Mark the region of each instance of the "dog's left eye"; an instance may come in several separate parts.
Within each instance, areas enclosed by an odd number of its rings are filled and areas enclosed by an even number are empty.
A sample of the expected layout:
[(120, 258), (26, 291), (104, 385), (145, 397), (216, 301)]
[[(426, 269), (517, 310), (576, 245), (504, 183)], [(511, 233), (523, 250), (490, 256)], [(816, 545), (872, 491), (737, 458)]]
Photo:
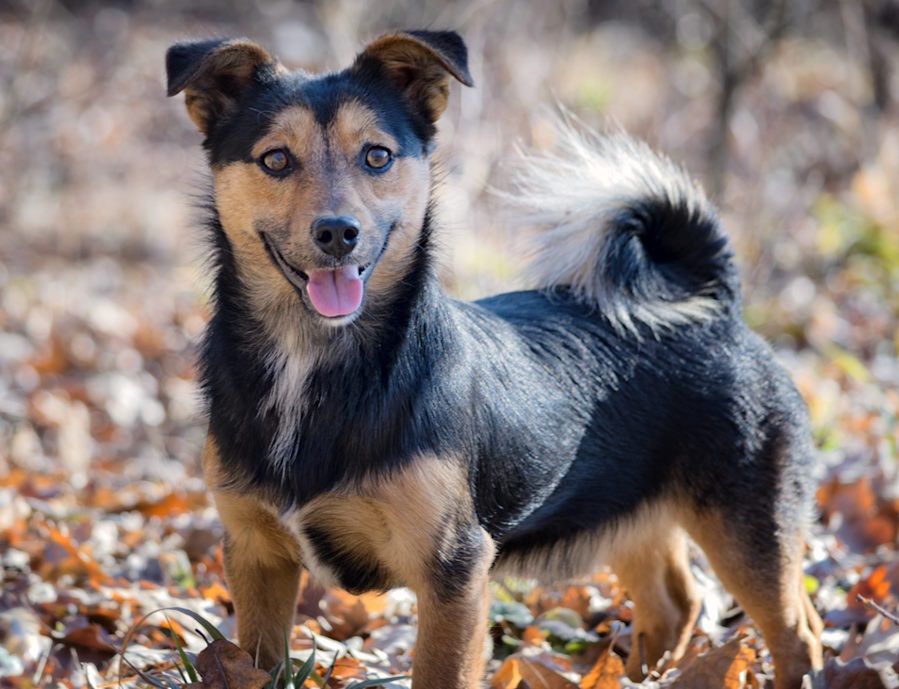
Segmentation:
[(384, 170), (389, 166), (393, 159), (393, 155), (390, 150), (382, 146), (373, 146), (368, 149), (365, 158), (365, 162), (368, 167), (375, 170)]

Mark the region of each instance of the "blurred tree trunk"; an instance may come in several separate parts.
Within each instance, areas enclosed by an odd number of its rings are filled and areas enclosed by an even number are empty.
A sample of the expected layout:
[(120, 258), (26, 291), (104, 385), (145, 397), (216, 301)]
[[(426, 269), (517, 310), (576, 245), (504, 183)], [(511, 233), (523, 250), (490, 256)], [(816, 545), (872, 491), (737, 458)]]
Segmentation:
[(880, 112), (887, 110), (891, 104), (892, 96), (890, 89), (891, 67), (889, 53), (891, 47), (899, 38), (899, 0), (867, 0), (863, 3), (864, 21), (866, 32), (868, 69), (871, 81), (873, 106)]
[(713, 198), (720, 199), (725, 190), (729, 153), (729, 129), (736, 99), (743, 84), (757, 73), (765, 57), (778, 43), (788, 26), (787, 0), (773, 0), (767, 3), (763, 18), (758, 22), (740, 0), (725, 0), (718, 2), (711, 0), (702, 0), (703, 9), (711, 18), (714, 28), (712, 44), (719, 87), (716, 103), (716, 114), (709, 151), (709, 166), (710, 188)]

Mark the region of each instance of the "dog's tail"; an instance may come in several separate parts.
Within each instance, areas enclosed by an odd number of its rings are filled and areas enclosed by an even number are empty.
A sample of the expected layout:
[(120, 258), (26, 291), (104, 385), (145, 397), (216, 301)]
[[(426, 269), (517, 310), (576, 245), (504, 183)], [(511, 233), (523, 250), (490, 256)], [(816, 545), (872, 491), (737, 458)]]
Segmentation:
[(597, 307), (616, 327), (637, 333), (640, 322), (655, 332), (686, 322), (708, 320), (739, 305), (739, 282), (728, 243), (719, 225), (716, 213), (702, 191), (679, 166), (623, 133), (600, 135), (563, 113), (555, 120), (557, 147), (553, 153), (524, 153), (515, 177), (513, 190), (499, 194), (521, 211), (521, 222), (546, 228), (533, 238), (530, 274), (537, 288), (567, 288), (577, 297)]

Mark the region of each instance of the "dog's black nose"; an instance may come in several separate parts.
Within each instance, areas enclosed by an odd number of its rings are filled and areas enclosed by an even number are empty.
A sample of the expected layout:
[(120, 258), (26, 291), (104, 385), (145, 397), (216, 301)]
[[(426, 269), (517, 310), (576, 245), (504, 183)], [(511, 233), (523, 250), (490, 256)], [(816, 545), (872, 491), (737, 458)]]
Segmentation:
[(360, 231), (359, 221), (350, 216), (326, 216), (316, 219), (312, 224), (312, 235), (315, 242), (322, 251), (336, 258), (340, 258), (350, 253), (357, 244)]

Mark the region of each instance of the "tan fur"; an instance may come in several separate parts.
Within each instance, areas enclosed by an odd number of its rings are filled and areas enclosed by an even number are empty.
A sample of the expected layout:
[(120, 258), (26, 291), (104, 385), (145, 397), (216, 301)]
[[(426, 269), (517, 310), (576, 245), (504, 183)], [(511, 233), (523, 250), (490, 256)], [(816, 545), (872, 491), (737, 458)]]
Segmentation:
[(376, 226), (385, 219), (398, 222), (386, 250), (369, 279), (366, 291), (374, 298), (393, 288), (407, 266), (409, 253), (417, 241), (430, 189), (430, 170), (427, 161), (412, 157), (399, 157), (385, 174), (373, 175), (360, 168), (358, 158), (363, 143), (383, 145), (395, 151), (398, 145), (390, 135), (378, 128), (375, 115), (360, 103), (351, 102), (343, 104), (329, 127), (324, 130), (307, 108), (295, 105), (279, 114), (267, 135), (252, 150), (255, 158), (274, 148), (288, 148), (299, 162), (300, 168), (285, 180), (273, 179), (254, 163), (235, 162), (214, 171), (215, 198), (224, 230), (239, 256), (238, 265), (248, 285), (256, 285), (257, 306), (262, 310), (276, 312), (273, 321), (280, 320), (282, 302), (297, 299), (291, 287), (267, 257), (257, 230), (265, 226), (285, 258), (301, 269), (316, 265), (322, 259), (311, 238), (311, 224), (322, 215), (351, 215), (359, 220), (363, 231), (352, 258), (360, 264), (373, 263), (383, 247), (383, 238)]
[[(391, 476), (321, 496), (311, 501), (298, 514), (295, 529), (299, 532), (303, 526), (315, 526), (328, 532), (340, 550), (357, 555), (359, 559), (376, 562), (392, 574), (397, 583), (417, 589), (430, 587), (429, 563), (446, 548), (453, 534), (447, 526), (456, 522), (456, 515), (473, 520), (473, 508), (461, 462), (450, 459), (425, 456), (417, 459), (406, 469)], [(323, 566), (312, 562), (313, 558), (309, 558), (310, 570), (330, 579)]]
[(224, 561), (227, 579), (237, 614), (238, 639), (242, 647), (259, 660), (260, 667), (271, 667), (284, 657), (285, 645), (291, 631), (297, 595), (301, 565), (300, 547), (298, 541), (278, 519), (276, 511), (259, 498), (221, 488), (222, 475), (215, 442), (208, 436), (203, 459), (204, 470), (226, 533), (224, 545)]
[(227, 578), (238, 615), (238, 636), (242, 647), (252, 654), (258, 652), (261, 667), (272, 667), (283, 656), (284, 638), (292, 623), (301, 562), (317, 577), (327, 582), (332, 578), (301, 533), (306, 525), (325, 530), (337, 548), (365, 562), (375, 563), (392, 575), (394, 585), (409, 585), (419, 597), (419, 628), (414, 675), (415, 689), (446, 687), (473, 689), (478, 686), (486, 663), (482, 650), (486, 641), (487, 583), (494, 550), (490, 537), (482, 529), (483, 551), (464, 593), (446, 602), (436, 591), (441, 582), (435, 580), (430, 564), (453, 545), (456, 524), (474, 523), (475, 518), (462, 463), (455, 458), (419, 457), (401, 472), (316, 498), (297, 513), (281, 517), (260, 497), (223, 489), (224, 481), (214, 441), (209, 438), (204, 453), (204, 470), (226, 531), (225, 560)]
[(673, 661), (682, 656), (689, 641), (700, 606), (689, 564), (686, 534), (677, 526), (680, 508), (674, 499), (661, 499), (642, 507), (634, 514), (593, 534), (586, 534), (575, 540), (532, 553), (526, 557), (503, 562), (496, 573), (536, 577), (546, 581), (557, 581), (590, 574), (604, 565), (610, 565), (635, 603), (632, 648), (627, 667), (629, 677), (637, 682), (643, 678), (642, 664), (652, 669), (663, 655), (670, 650)]
[(631, 642), (631, 650), (627, 664), (627, 676), (635, 682), (643, 681), (644, 666), (651, 671), (665, 653), (670, 652), (672, 661), (680, 660), (688, 644), (701, 604), (689, 566), (688, 545), (685, 533), (680, 528), (657, 525), (658, 529), (642, 534), (642, 538), (631, 543), (630, 548), (618, 550), (612, 561), (612, 568), (629, 594), (635, 605)]
[(760, 628), (775, 661), (776, 689), (797, 689), (807, 668), (820, 668), (822, 663), (820, 635), (823, 626), (804, 588), (802, 572), (803, 541), (798, 533), (777, 572), (760, 572), (747, 547), (741, 545), (726, 517), (714, 511), (698, 512), (693, 505), (671, 497), (641, 507), (635, 514), (597, 533), (531, 553), (524, 558), (502, 560), (493, 575), (514, 574), (551, 581), (587, 574), (604, 564), (612, 566), (635, 605), (631, 652), (627, 664), (627, 675), (636, 682), (644, 678), (643, 665), (652, 670), (667, 651), (675, 662), (687, 648), (700, 607), (689, 565), (686, 533), (690, 534), (706, 554), (717, 576)]
[(779, 575), (761, 570), (752, 560), (747, 549), (740, 546), (733, 533), (740, 525), (729, 524), (722, 515), (711, 511), (704, 514), (685, 512), (683, 518), (690, 535), (702, 548), (719, 579), (761, 630), (775, 665), (775, 689), (797, 689), (801, 686), (803, 674), (810, 668), (819, 670), (822, 666), (822, 648), (819, 635), (823, 625), (805, 590), (802, 572), (802, 556), (804, 544), (798, 536), (791, 542), (784, 542), (789, 549), (780, 565)]
[(265, 64), (274, 65), (274, 60), (263, 48), (254, 42), (242, 39), (234, 39), (223, 44), (205, 58), (184, 86), (185, 94), (185, 104), (190, 118), (201, 132), (208, 134), (212, 120), (233, 104), (231, 95), (220, 90), (216, 84), (225, 76), (233, 84), (249, 83), (259, 65)]
[[(363, 562), (376, 562), (395, 578), (395, 584), (410, 586), (418, 596), (419, 623), (412, 682), (417, 689), (443, 688), (472, 689), (480, 685), (485, 660), (482, 650), (486, 641), (489, 569), (494, 550), (490, 537), (482, 530), (484, 547), (479, 564), (464, 592), (450, 601), (443, 600), (434, 589), (442, 583), (435, 580), (431, 564), (441, 552), (446, 554), (454, 539), (453, 524), (475, 520), (467, 481), (459, 461), (444, 458), (422, 457), (394, 476), (315, 499), (299, 513), (297, 520), (300, 525), (325, 528), (341, 551), (351, 553)], [(327, 580), (331, 578), (326, 568), (310, 556), (307, 561), (310, 571)]]
[(653, 537), (675, 521), (676, 507), (672, 500), (661, 499), (644, 505), (633, 514), (605, 527), (596, 533), (584, 533), (575, 539), (557, 543), (545, 548), (533, 550), (523, 557), (507, 558), (499, 563), (493, 574), (501, 576), (508, 575), (535, 578), (545, 582), (554, 582), (578, 576), (587, 576), (601, 567), (614, 561), (619, 553), (626, 553), (633, 549), (635, 543), (644, 543), (648, 537)]
[[(431, 46), (407, 34), (398, 33), (380, 37), (368, 45), (363, 54), (378, 59), (400, 87), (404, 89), (408, 98), (419, 105), (429, 116), (432, 122), (436, 122), (447, 107), (449, 92), (449, 76), (451, 75), (463, 84), (472, 85), (470, 78), (457, 70), (449, 59)], [(414, 78), (410, 78), (410, 74), (415, 74)]]
[(482, 686), (486, 658), (483, 651), (487, 638), (487, 617), (489, 605), (489, 564), (492, 559), (493, 545), (484, 531), (489, 550), (484, 554), (481, 568), (475, 573), (463, 594), (449, 602), (443, 601), (427, 588), (418, 592), (418, 638), (413, 665), (413, 684), (416, 689), (475, 689)]

